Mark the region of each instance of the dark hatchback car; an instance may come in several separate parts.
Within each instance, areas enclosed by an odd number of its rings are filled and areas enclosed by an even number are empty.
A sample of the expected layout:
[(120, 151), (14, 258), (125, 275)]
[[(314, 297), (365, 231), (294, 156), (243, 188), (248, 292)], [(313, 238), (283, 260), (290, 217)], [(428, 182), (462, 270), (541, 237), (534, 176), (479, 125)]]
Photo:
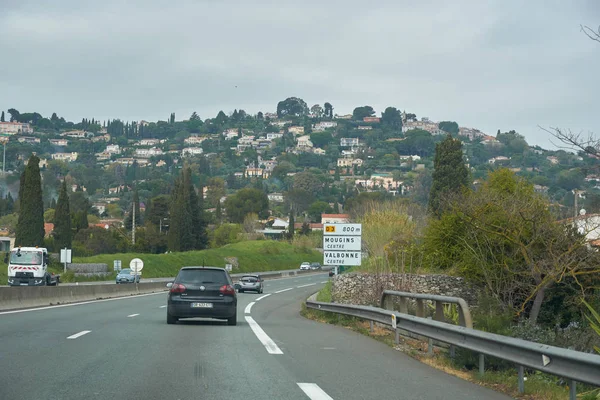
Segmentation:
[(167, 317), (167, 324), (173, 324), (182, 318), (205, 318), (226, 319), (229, 325), (237, 325), (237, 295), (228, 272), (224, 268), (208, 267), (182, 267), (173, 283), (167, 285), (170, 289), (168, 294)]

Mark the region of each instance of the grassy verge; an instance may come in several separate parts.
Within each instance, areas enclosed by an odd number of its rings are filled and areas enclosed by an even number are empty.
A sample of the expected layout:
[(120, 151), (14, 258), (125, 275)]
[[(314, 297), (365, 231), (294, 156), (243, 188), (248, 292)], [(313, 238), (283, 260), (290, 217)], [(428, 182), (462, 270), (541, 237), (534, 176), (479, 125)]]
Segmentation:
[[(239, 269), (234, 269), (233, 273), (255, 272), (298, 268), (303, 261), (322, 261), (322, 254), (307, 247), (299, 246), (294, 246), (286, 242), (263, 240), (261, 241), (246, 241), (224, 246), (220, 248), (186, 252), (162, 254), (127, 253), (123, 254), (106, 254), (89, 257), (73, 257), (73, 263), (106, 263), (112, 271), (114, 260), (121, 260), (123, 269), (127, 267), (133, 258), (141, 258), (144, 262), (142, 278), (174, 277), (182, 266), (198, 266), (202, 265), (224, 267), (225, 263), (224, 257), (237, 257), (239, 264)], [(75, 277), (71, 272), (63, 274), (61, 264), (52, 264), (50, 271), (61, 274), (61, 281), (66, 282), (100, 281), (115, 279), (114, 272), (105, 277), (86, 278), (82, 277)], [(7, 280), (7, 271), (6, 264), (0, 264), (0, 284), (5, 284)]]
[[(455, 364), (443, 349), (435, 348), (433, 356), (427, 355), (427, 343), (407, 338), (401, 337), (398, 346), (394, 341), (394, 335), (390, 330), (376, 326), (371, 333), (369, 322), (356, 318), (317, 310), (309, 309), (303, 303), (301, 313), (306, 318), (320, 322), (342, 326), (380, 341), (428, 365), (460, 378), (504, 393), (516, 399), (541, 400), (560, 400), (569, 398), (569, 388), (565, 385), (558, 385), (559, 378), (538, 372), (526, 374), (525, 394), (518, 393), (518, 383), (516, 369), (512, 371), (486, 371), (483, 376), (479, 376), (478, 371), (466, 369)], [(587, 389), (578, 387), (578, 399), (589, 400), (600, 399), (598, 390)], [(317, 295), (317, 301), (331, 302), (331, 293), (332, 283), (330, 280)]]

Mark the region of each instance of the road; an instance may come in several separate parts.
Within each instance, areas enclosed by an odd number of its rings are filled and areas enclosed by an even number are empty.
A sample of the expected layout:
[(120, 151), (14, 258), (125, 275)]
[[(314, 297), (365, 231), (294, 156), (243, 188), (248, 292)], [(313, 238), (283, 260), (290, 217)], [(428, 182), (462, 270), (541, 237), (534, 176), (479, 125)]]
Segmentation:
[[(67, 286), (90, 285), (115, 285), (115, 279), (107, 281), (93, 281), (70, 283), (59, 283), (62, 285)], [(291, 270), (268, 271), (266, 272), (249, 272), (246, 274), (261, 274), (266, 276), (270, 274), (280, 274), (282, 273), (295, 274), (299, 272), (298, 269), (293, 269)], [(173, 281), (174, 277), (152, 278), (145, 278), (142, 273), (141, 280), (145, 282), (165, 282)], [(243, 275), (245, 273), (232, 273), (230, 276), (235, 277)], [(324, 267), (323, 270), (328, 270), (328, 267)], [(303, 271), (301, 274), (305, 272)]]
[(208, 320), (184, 320), (175, 325), (166, 325), (166, 293), (107, 300), (79, 305), (55, 306), (42, 311), (0, 312), (0, 399), (28, 399), (218, 399), (344, 400), (349, 399), (477, 399), (506, 400), (506, 396), (464, 381), (429, 367), (372, 339), (347, 329), (306, 320), (299, 315), (300, 304), (328, 279), (327, 274), (315, 274), (267, 281), (264, 295), (245, 293), (238, 296), (238, 326), (227, 326), (225, 322)]

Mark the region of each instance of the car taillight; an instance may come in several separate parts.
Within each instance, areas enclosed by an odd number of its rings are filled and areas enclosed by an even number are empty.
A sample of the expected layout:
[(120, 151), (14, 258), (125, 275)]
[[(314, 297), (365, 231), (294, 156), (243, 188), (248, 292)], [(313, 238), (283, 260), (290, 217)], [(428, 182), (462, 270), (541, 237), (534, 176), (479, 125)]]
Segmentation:
[(173, 284), (171, 287), (170, 292), (173, 293), (181, 293), (185, 292), (186, 288), (184, 285), (180, 284)]
[(235, 295), (236, 292), (234, 288), (230, 285), (224, 285), (219, 288), (220, 293), (221, 293), (225, 295)]

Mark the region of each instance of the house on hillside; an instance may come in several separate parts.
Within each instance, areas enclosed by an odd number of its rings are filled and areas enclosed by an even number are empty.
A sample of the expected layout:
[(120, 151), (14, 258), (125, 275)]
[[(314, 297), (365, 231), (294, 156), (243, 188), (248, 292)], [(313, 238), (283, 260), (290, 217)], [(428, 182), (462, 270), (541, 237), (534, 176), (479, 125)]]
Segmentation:
[(349, 217), (350, 218), (349, 214), (327, 214), (323, 213), (322, 215), (321, 213), (321, 223), (324, 224), (349, 223), (350, 221)]
[(33, 134), (33, 129), (29, 123), (13, 122), (0, 122), (0, 134), (8, 135), (21, 134)]

